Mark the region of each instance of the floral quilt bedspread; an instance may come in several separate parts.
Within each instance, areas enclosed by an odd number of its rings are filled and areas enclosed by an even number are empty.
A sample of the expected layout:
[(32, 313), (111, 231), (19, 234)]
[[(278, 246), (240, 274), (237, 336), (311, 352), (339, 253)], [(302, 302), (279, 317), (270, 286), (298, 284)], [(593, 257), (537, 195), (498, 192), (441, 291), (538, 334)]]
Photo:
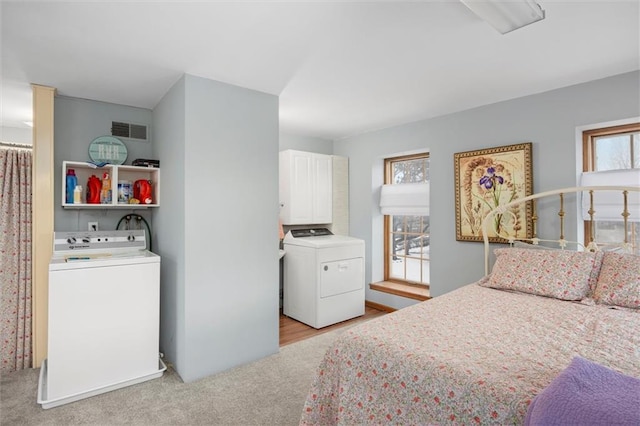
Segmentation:
[(300, 424), (304, 425), (355, 424), (522, 424), (531, 399), (540, 392), (578, 355), (631, 376), (640, 377), (640, 311), (622, 310), (486, 288), (473, 283), (447, 294), (347, 329), (327, 352), (320, 366), (305, 403)]

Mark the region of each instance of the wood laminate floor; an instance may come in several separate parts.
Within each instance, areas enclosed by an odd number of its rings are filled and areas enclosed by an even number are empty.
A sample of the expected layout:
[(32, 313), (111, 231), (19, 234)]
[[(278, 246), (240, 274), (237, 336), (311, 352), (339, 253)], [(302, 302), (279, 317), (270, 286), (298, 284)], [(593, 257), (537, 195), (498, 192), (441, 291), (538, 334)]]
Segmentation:
[(283, 315), (281, 310), (279, 324), (280, 336), (279, 340), (280, 346), (284, 346), (288, 344), (292, 343), (324, 333), (349, 324), (371, 319), (383, 315), (387, 313), (387, 312), (366, 306), (364, 315), (356, 318), (319, 329), (315, 329), (305, 324)]

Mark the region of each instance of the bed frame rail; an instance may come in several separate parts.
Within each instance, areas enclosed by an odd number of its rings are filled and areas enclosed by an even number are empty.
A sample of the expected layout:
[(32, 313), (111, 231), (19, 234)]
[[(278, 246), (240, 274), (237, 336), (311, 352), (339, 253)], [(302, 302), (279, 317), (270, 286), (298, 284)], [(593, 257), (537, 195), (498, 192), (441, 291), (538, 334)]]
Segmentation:
[[(594, 220), (598, 219), (596, 210), (594, 208), (594, 193), (602, 191), (615, 191), (621, 194), (621, 214), (624, 225), (624, 241), (615, 244), (625, 251), (631, 251), (632, 244), (628, 240), (629, 220), (640, 220), (640, 209), (634, 208), (633, 212), (629, 212), (629, 192), (640, 193), (640, 185), (638, 186), (590, 186), (572, 187), (537, 193), (500, 206), (489, 212), (482, 222), (482, 232), (484, 244), (485, 268), (485, 274), (488, 275), (490, 271), (490, 251), (489, 234), (505, 239), (512, 246), (517, 240), (539, 246), (541, 242), (557, 244), (560, 249), (564, 249), (570, 244), (575, 244), (577, 250), (583, 250), (596, 251), (600, 249), (600, 244), (594, 241)], [(591, 223), (591, 237), (586, 246), (582, 242), (565, 240), (565, 195), (576, 193), (576, 202), (582, 203), (582, 197), (589, 196), (589, 208), (588, 212)], [(499, 215), (510, 215), (515, 217), (511, 207), (531, 202), (533, 238), (514, 237), (496, 230), (494, 216)], [(538, 237), (538, 228), (537, 199), (559, 196), (559, 207), (558, 214), (559, 218), (560, 234), (558, 240), (548, 239), (542, 239)]]

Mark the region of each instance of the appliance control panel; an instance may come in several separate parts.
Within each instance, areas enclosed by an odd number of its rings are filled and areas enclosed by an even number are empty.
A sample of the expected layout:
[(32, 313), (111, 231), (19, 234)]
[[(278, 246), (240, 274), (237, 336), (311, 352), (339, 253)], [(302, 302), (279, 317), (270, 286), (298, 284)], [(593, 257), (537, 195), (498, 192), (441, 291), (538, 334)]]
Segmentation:
[(54, 245), (53, 249), (54, 253), (67, 253), (79, 251), (111, 251), (134, 250), (144, 250), (146, 247), (146, 237), (145, 230), (123, 230), (125, 231), (72, 232), (54, 232)]
[(309, 229), (301, 229), (291, 230), (291, 236), (295, 238), (306, 237), (312, 237), (323, 236), (334, 235), (329, 229), (325, 228), (311, 228)]

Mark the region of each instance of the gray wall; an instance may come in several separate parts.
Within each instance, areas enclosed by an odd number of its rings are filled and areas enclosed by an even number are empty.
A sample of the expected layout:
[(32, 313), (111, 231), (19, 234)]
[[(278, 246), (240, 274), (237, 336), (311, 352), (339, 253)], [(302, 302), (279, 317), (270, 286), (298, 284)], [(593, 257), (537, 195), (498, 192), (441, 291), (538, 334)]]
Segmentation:
[(4, 126), (0, 126), (0, 141), (5, 142), (9, 142), (21, 144), (32, 144), (33, 132), (32, 128), (21, 128)]
[[(84, 210), (66, 209), (61, 208), (62, 194), (62, 161), (90, 161), (88, 153), (89, 145), (98, 136), (111, 135), (111, 121), (121, 121), (144, 125), (152, 126), (152, 114), (150, 110), (90, 100), (58, 96), (54, 99), (54, 127), (55, 147), (54, 151), (55, 187), (54, 201), (55, 205), (54, 218), (54, 230), (59, 231), (86, 231), (88, 221), (97, 221), (101, 230), (114, 230), (121, 217), (135, 210), (120, 209)], [(125, 164), (130, 165), (132, 161), (138, 158), (153, 158), (153, 132), (148, 141), (137, 141), (121, 138), (127, 149), (127, 157)], [(154, 230), (151, 218), (151, 209), (139, 209), (134, 212), (145, 218)], [(86, 181), (77, 183), (86, 191)]]
[[(455, 241), (455, 227), (453, 169), (453, 153), (530, 141), (533, 145), (533, 158), (534, 192), (576, 185), (576, 165), (579, 154), (576, 141), (576, 127), (640, 116), (640, 72), (632, 72), (608, 78), (478, 108), (437, 118), (417, 122), (334, 142), (334, 154), (350, 157), (350, 231), (352, 236), (363, 238), (366, 243), (366, 282), (374, 282), (382, 279), (382, 217), (378, 209), (379, 189), (383, 181), (382, 164), (384, 158), (403, 152), (430, 151), (431, 203), (431, 295), (437, 296), (479, 279), (483, 274), (483, 251), (481, 243), (459, 242)], [(413, 304), (413, 301), (367, 289), (366, 299), (398, 308)], [(577, 228), (576, 218), (566, 221), (567, 239), (576, 238)], [(540, 212), (541, 224), (552, 218), (555, 213), (550, 210)], [(567, 205), (568, 212), (576, 207)]]
[(320, 138), (289, 134), (285, 133), (279, 133), (279, 151), (283, 151), (289, 149), (312, 152), (330, 155), (333, 154), (333, 141)]
[[(154, 111), (73, 98), (57, 97), (55, 101), (55, 180), (60, 183), (62, 160), (87, 161), (89, 143), (96, 137), (109, 134), (112, 119), (154, 126), (149, 143), (124, 140), (129, 152), (126, 165), (136, 158), (156, 158), (161, 160), (161, 208), (142, 212), (152, 225), (156, 250), (162, 257), (161, 348), (186, 382), (278, 352), (278, 259), (277, 250), (278, 150), (297, 149), (349, 157), (350, 235), (366, 240), (367, 283), (382, 279), (382, 217), (377, 208), (383, 158), (402, 153), (425, 151), (431, 152), (431, 260), (431, 292), (435, 297), (479, 278), (483, 273), (481, 244), (455, 242), (453, 153), (527, 141), (533, 142), (534, 192), (576, 185), (576, 127), (640, 116), (640, 71), (422, 121), (326, 144), (322, 139), (278, 134), (278, 99), (274, 96), (187, 75), (166, 94)], [(62, 209), (56, 201), (55, 230), (84, 230), (88, 221), (98, 220), (102, 229), (113, 229), (125, 210), (86, 211)], [(399, 308), (415, 302), (367, 289), (366, 299)], [(574, 218), (567, 225), (568, 238), (575, 237), (577, 226)], [(61, 185), (56, 185), (55, 200), (61, 200)], [(541, 211), (542, 219), (556, 213)]]
[[(167, 234), (180, 242), (159, 237), (158, 252), (173, 266), (170, 274), (163, 272), (163, 286), (176, 296), (175, 305), (163, 309), (163, 315), (176, 315), (163, 321), (175, 323), (177, 328), (161, 329), (162, 339), (170, 348), (167, 353), (175, 353), (175, 366), (182, 379), (188, 382), (278, 352), (278, 99), (274, 96), (201, 78), (186, 75), (157, 106), (156, 128), (158, 134), (168, 133), (159, 138), (158, 152), (161, 163), (184, 159), (168, 176), (176, 176), (183, 184), (162, 193), (162, 204), (183, 211), (174, 223), (167, 216), (170, 207), (157, 211), (157, 222), (170, 229)], [(178, 114), (183, 106), (184, 110), (176, 120), (177, 126), (184, 125), (184, 136), (171, 136), (174, 123), (169, 114)], [(182, 144), (178, 147), (165, 145)]]
[(161, 257), (161, 275), (160, 346), (166, 358), (178, 366), (183, 364), (185, 347), (185, 208), (185, 78), (181, 78), (168, 92), (153, 110), (154, 122), (153, 134), (157, 136), (154, 140), (156, 158), (161, 159), (161, 176), (160, 197), (162, 204), (154, 215), (154, 223), (159, 230), (155, 250)]

